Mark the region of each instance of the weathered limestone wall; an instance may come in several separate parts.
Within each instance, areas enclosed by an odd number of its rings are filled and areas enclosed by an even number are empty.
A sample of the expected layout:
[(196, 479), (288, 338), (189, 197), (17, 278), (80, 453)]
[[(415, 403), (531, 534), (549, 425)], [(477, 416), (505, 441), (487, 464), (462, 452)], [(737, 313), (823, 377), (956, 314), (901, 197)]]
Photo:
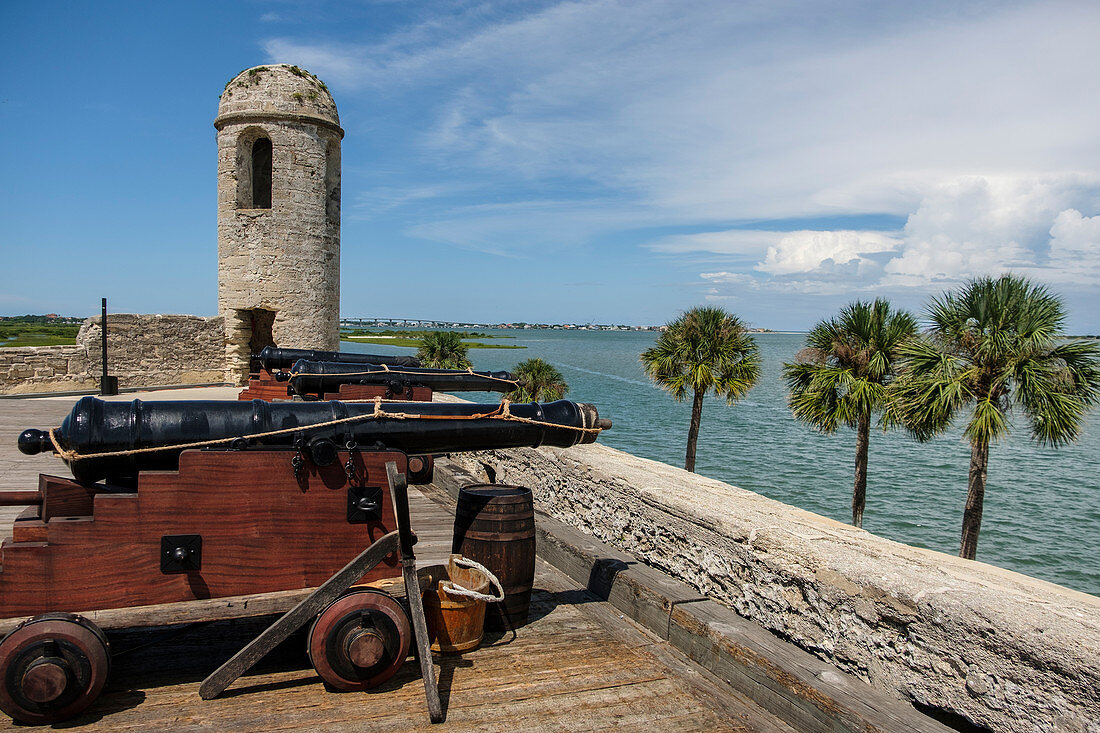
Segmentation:
[(991, 730), (1100, 732), (1100, 599), (999, 568), (893, 542), (852, 527), (704, 477), (598, 445), (569, 448), (520, 449), (456, 455), (451, 458), (485, 480), (530, 486), (542, 510), (691, 584), (701, 592), (880, 689), (891, 690), (917, 704), (944, 711)]
[[(224, 320), (220, 317), (202, 317), (186, 315), (150, 315), (114, 314), (108, 316), (108, 357), (109, 373), (119, 378), (119, 388), (164, 385), (218, 383), (225, 381), (224, 336)], [(101, 368), (101, 318), (96, 317), (86, 320), (78, 335), (77, 344), (87, 350), (93, 376), (97, 378)]]
[(74, 391), (96, 389), (99, 383), (98, 377), (92, 378), (89, 373), (87, 351), (79, 346), (45, 346), (41, 347), (12, 347), (0, 349), (0, 394), (21, 394), (54, 391)]
[[(278, 347), (337, 350), (339, 342), (340, 245), (340, 142), (344, 131), (339, 127), (336, 106), (323, 82), (305, 71), (285, 65), (269, 65), (246, 70), (230, 81), (222, 95), (217, 119), (218, 173), (219, 311), (226, 322), (226, 360), (242, 380), (246, 377), (254, 324), (248, 313), (259, 310), (275, 314), (270, 336)], [(252, 147), (257, 139), (268, 138), (272, 146), (270, 207), (256, 207), (252, 200)]]
[[(113, 314), (108, 317), (108, 356), (109, 374), (118, 377), (121, 388), (183, 384), (220, 383), (226, 380), (224, 352), (224, 323), (221, 317), (206, 318), (186, 315), (153, 315)], [(0, 349), (0, 393), (6, 394), (97, 389), (100, 383), (102, 336), (99, 316), (87, 320), (79, 331), (76, 346), (30, 347)]]

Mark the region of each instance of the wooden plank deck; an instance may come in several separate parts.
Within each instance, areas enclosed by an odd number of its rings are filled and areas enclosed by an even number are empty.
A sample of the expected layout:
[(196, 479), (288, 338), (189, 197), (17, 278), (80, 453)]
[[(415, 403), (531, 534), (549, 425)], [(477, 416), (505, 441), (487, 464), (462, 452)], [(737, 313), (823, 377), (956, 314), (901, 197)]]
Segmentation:
[[(530, 624), (514, 634), (493, 634), (480, 649), (462, 655), (437, 657), (434, 662), (447, 721), (438, 727), (429, 725), (417, 663), (410, 658), (400, 672), (379, 689), (361, 693), (327, 693), (305, 658), (303, 638), (295, 637), (269, 657), (256, 673), (241, 679), (221, 699), (200, 701), (197, 690), (201, 679), (261, 628), (268, 619), (222, 622), (126, 655), (125, 650), (153, 639), (159, 631), (112, 632), (112, 647), (124, 653), (116, 659), (107, 690), (86, 714), (63, 725), (83, 731), (414, 731), (418, 730), (553, 731), (644, 730), (658, 727), (665, 731), (789, 731), (747, 702), (706, 693), (705, 684), (662, 660), (662, 643), (619, 621), (591, 596), (564, 580), (557, 572), (540, 562)], [(0, 728), (14, 727), (5, 718)]]
[[(447, 722), (437, 726), (429, 725), (418, 664), (411, 657), (396, 676), (372, 692), (328, 693), (306, 659), (304, 635), (294, 636), (218, 699), (203, 702), (197, 693), (201, 680), (263, 629), (275, 617), (241, 618), (197, 625), (108, 631), (115, 657), (105, 693), (84, 715), (56, 726), (84, 731), (403, 731), (424, 730), (533, 731), (660, 730), (665, 731), (788, 731), (792, 730), (621, 614), (617, 610), (539, 560), (529, 623), (515, 633), (487, 635), (482, 647), (459, 656), (437, 656), (434, 661)], [(23, 428), (57, 426), (74, 400), (0, 400), (0, 489), (23, 489), (36, 487), (38, 472), (67, 473), (58, 460), (48, 456), (25, 457), (15, 452), (14, 439)], [(449, 551), (453, 513), (442, 498), (411, 491), (413, 526), (419, 536), (418, 565), (443, 561)], [(6, 717), (0, 717), (0, 729), (47, 730), (13, 725)], [(0, 527), (1, 534), (10, 533), (10, 515)]]

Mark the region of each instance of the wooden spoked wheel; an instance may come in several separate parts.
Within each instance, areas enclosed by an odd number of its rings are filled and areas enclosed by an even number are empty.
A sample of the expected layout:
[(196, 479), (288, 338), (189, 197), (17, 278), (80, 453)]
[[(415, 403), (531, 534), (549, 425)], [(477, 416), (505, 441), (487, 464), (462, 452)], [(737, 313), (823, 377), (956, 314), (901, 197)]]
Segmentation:
[(367, 589), (353, 592), (334, 601), (313, 623), (308, 638), (308, 651), (312, 664), (321, 677), (330, 687), (343, 691), (364, 690), (380, 685), (396, 673), (407, 657), (411, 640), (411, 628), (405, 611), (393, 597), (382, 591)]
[(62, 721), (77, 715), (93, 703), (104, 687), (110, 670), (109, 646), (105, 635), (95, 624), (80, 616), (62, 613), (51, 613), (37, 616), (21, 624), (0, 642), (0, 708), (19, 723), (46, 724)]

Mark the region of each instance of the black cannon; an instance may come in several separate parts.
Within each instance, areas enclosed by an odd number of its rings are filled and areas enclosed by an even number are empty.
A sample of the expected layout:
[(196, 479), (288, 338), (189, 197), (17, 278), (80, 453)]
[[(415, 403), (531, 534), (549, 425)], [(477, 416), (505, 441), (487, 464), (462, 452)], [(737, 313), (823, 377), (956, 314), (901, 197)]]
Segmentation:
[[(564, 447), (595, 441), (598, 429), (610, 427), (610, 421), (600, 419), (594, 405), (567, 401), (508, 405), (463, 403), (386, 403), (382, 405), (336, 402), (226, 402), (222, 401), (106, 402), (89, 396), (79, 400), (53, 436), (76, 480), (86, 484), (102, 479), (122, 483), (135, 478), (139, 471), (177, 469), (181, 451), (196, 444), (232, 449), (284, 447), (310, 451), (315, 461), (347, 445), (403, 451), (410, 455), (544, 445)], [(29, 428), (18, 437), (19, 449), (28, 456), (55, 448), (49, 432)]]
[(301, 359), (316, 361), (383, 365), (406, 367), (421, 367), (421, 362), (414, 356), (379, 355), (348, 352), (336, 352), (316, 350), (282, 348), (271, 346), (263, 347), (259, 354), (254, 356), (265, 370), (272, 374), (277, 370), (289, 368), (297, 361)]
[(402, 395), (408, 387), (427, 387), (434, 391), (453, 392), (486, 391), (505, 393), (515, 390), (519, 385), (515, 377), (507, 371), (467, 371), (406, 367), (392, 368), (381, 365), (302, 360), (294, 363), (290, 372), (280, 372), (275, 375), (277, 379), (289, 381), (289, 393), (302, 396), (319, 398), (327, 393), (334, 393), (343, 385), (351, 384), (384, 386), (388, 388), (387, 397)]

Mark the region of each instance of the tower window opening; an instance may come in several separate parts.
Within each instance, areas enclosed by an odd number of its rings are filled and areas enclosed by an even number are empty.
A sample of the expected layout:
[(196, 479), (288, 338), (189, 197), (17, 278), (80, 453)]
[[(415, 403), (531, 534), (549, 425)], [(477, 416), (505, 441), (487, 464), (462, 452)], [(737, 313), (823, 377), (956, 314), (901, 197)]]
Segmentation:
[(326, 149), (325, 194), (326, 217), (329, 223), (338, 227), (340, 223), (340, 148), (338, 143), (330, 141)]
[(255, 140), (252, 145), (251, 155), (252, 189), (252, 208), (271, 208), (272, 203), (272, 143), (270, 139), (262, 137)]

